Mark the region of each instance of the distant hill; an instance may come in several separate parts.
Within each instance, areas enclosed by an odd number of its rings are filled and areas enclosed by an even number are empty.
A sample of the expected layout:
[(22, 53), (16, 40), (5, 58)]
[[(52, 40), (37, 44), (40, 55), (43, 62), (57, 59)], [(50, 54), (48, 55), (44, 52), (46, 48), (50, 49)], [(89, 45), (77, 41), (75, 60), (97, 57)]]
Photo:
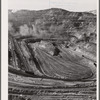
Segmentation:
[(92, 13), (96, 15), (97, 13), (97, 11), (96, 10), (93, 10), (89, 12)]
[(74, 36), (78, 38), (79, 39), (84, 37), (84, 33), (86, 36), (90, 36), (90, 34), (95, 34), (94, 37), (96, 34), (96, 15), (90, 12), (72, 12), (62, 9), (54, 8), (49, 9), (36, 11), (28, 10), (21, 10), (14, 12), (11, 10), (10, 9), (8, 14), (9, 20), (9, 33), (23, 35), (31, 35), (41, 37), (61, 37), (66, 38), (70, 36)]

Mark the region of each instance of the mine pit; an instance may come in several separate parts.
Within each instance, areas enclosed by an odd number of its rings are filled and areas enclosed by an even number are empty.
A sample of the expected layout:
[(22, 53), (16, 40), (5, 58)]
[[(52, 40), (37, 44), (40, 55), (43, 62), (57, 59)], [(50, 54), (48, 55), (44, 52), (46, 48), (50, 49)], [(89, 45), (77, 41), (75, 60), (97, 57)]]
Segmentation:
[[(17, 67), (21, 70), (25, 70), (25, 72), (27, 72), (31, 74), (33, 73), (33, 77), (35, 75), (40, 77), (41, 76), (51, 78), (62, 79), (74, 81), (82, 80), (91, 78), (94, 73), (92, 72), (91, 68), (83, 64), (79, 63), (82, 60), (80, 59), (84, 59), (84, 55), (83, 54), (81, 58), (78, 54), (79, 53), (75, 53), (78, 51), (75, 51), (69, 48), (68, 49), (62, 45), (60, 45), (54, 46), (51, 41), (53, 40), (45, 41), (47, 40), (43, 40), (36, 42), (36, 38), (34, 43), (26, 43), (25, 40), (22, 39), (22, 41), (16, 42), (19, 40), (13, 40), (13, 37), (10, 38), (15, 42), (13, 42), (9, 41), (15, 46), (10, 45), (11, 48), (13, 47), (13, 54), (11, 57), (11, 53), (9, 57), (13, 60), (12, 63), (12, 64), (15, 68)], [(9, 48), (9, 51), (12, 51), (12, 49)], [(16, 54), (16, 56), (12, 56)], [(18, 62), (21, 61), (21, 63)], [(56, 44), (56, 41), (55, 42)]]

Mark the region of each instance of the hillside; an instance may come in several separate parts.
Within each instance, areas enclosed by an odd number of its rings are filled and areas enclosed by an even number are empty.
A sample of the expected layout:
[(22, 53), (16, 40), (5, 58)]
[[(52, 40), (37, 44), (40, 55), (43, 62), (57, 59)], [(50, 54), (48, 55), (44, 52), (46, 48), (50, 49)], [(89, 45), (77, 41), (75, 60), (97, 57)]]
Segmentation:
[(72, 36), (74, 36), (80, 39), (81, 37), (82, 39), (85, 33), (87, 35), (85, 36), (90, 36), (90, 34), (95, 34), (96, 36), (96, 15), (93, 14), (88, 12), (71, 12), (66, 10), (54, 8), (50, 9), (42, 10), (38, 11), (22, 10), (15, 12), (11, 12), (13, 11), (9, 10), (9, 16), (8, 14), (9, 20), (9, 32), (13, 34), (24, 35), (29, 35), (41, 37), (63, 37), (65, 38), (71, 35)]

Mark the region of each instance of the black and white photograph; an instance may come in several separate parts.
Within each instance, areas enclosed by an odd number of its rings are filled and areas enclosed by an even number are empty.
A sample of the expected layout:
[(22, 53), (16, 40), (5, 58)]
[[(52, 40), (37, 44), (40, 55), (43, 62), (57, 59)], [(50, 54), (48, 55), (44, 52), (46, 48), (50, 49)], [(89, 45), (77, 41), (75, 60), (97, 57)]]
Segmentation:
[(8, 58), (8, 100), (97, 100), (97, 72), (98, 64), (97, 60), (98, 38), (97, 24), (98, 16), (97, 18), (98, 13), (97, 4), (97, 0), (8, 0)]

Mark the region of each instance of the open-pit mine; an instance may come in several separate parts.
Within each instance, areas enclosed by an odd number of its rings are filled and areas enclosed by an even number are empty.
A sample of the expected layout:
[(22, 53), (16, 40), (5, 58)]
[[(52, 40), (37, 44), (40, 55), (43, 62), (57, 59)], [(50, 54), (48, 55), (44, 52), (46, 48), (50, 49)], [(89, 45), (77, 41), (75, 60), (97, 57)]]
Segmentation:
[[(8, 51), (8, 58), (9, 56), (8, 63), (9, 61), (8, 68), (8, 77), (9, 75), (8, 83), (9, 87), (8, 88), (8, 99), (11, 100), (96, 100), (96, 80), (97, 82), (96, 75), (97, 64), (96, 55), (96, 30), (95, 26), (96, 20), (96, 15), (87, 12), (81, 13), (82, 12), (79, 13), (71, 12), (59, 9), (49, 9), (51, 10), (33, 12), (33, 13), (34, 14), (29, 17), (33, 16), (32, 19), (26, 16), (32, 13), (31, 11), (22, 11), (22, 13), (20, 13), (20, 11), (16, 13), (9, 12), (9, 20), (10, 26), (9, 30)], [(27, 32), (24, 30), (20, 30), (23, 28), (27, 29), (26, 25), (19, 27), (22, 23), (26, 24), (29, 28), (30, 27), (28, 31), (30, 33), (27, 35), (23, 33)], [(31, 35), (31, 27), (33, 27), (33, 30), (32, 30), (35, 35)], [(44, 32), (50, 34), (48, 35), (44, 35), (43, 31)], [(50, 17), (47, 19), (46, 15)], [(25, 18), (27, 18), (27, 23), (25, 19)], [(10, 28), (13, 26), (14, 29)], [(63, 15), (64, 12), (66, 16)], [(28, 18), (31, 19), (28, 21)], [(16, 20), (14, 19), (16, 16)], [(43, 15), (40, 14), (43, 13)], [(36, 34), (37, 32), (38, 36)]]

